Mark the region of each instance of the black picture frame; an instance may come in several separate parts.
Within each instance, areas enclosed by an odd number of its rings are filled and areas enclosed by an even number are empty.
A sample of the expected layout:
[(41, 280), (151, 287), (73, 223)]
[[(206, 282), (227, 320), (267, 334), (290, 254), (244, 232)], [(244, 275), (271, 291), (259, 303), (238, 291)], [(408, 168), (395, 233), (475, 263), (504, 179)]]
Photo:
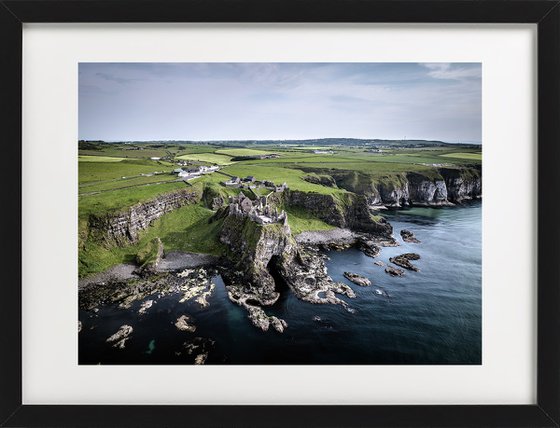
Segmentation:
[[(8, 209), (1, 210), (2, 237), (1, 258), (4, 264), (0, 321), (2, 336), (0, 356), (0, 425), (14, 427), (145, 427), (219, 427), (370, 427), (395, 426), (466, 427), (475, 426), (498, 427), (560, 427), (560, 272), (558, 261), (560, 250), (560, 206), (555, 195), (560, 184), (560, 0), (403, 0), (187, 0), (181, 1), (7, 0), (0, 2), (0, 123), (4, 155), (11, 161), (3, 166), (11, 188)], [(538, 26), (538, 345), (537, 403), (533, 405), (315, 406), (158, 406), (22, 405), (21, 257), (22, 201), (21, 179), (22, 123), (22, 35), (23, 23), (47, 23), (120, 22), (315, 22), (442, 23), (532, 23)]]

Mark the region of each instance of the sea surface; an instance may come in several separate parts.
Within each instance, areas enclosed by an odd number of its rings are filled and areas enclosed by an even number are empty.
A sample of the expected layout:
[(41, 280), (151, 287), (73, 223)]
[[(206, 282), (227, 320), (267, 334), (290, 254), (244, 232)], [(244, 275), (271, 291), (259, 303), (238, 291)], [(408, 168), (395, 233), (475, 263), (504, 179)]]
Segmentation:
[[(206, 364), (481, 364), (481, 202), (474, 202), (463, 207), (443, 208), (413, 208), (383, 213), (392, 224), (400, 246), (383, 248), (379, 257), (373, 259), (354, 249), (328, 252), (327, 270), (334, 280), (348, 283), (358, 295), (355, 299), (341, 297), (349, 303), (348, 309), (335, 305), (315, 305), (298, 300), (286, 286), (282, 288), (282, 296), (276, 304), (264, 310), (287, 321), (288, 327), (282, 335), (271, 329), (264, 333), (251, 324), (244, 309), (229, 301), (220, 276), (213, 278), (217, 288), (208, 300), (210, 307), (202, 308), (194, 301), (179, 303), (180, 294), (173, 294), (161, 298), (143, 315), (138, 316), (139, 301), (129, 309), (120, 309), (115, 305), (100, 307), (98, 313), (80, 311), (79, 317), (83, 325), (79, 338), (79, 364), (192, 364), (195, 356), (184, 353), (183, 345), (197, 337), (213, 339)], [(413, 262), (420, 272), (405, 271), (405, 277), (392, 277), (384, 272), (385, 267), (374, 265), (375, 259), (389, 264), (389, 258), (407, 252), (420, 253), (421, 259)], [(124, 349), (113, 348), (104, 341), (124, 324), (130, 324), (134, 330)], [(189, 314), (197, 328), (194, 333), (177, 331), (174, 321), (182, 314)], [(358, 273), (372, 280), (372, 286), (360, 287), (343, 278), (344, 270)], [(399, 231), (408, 228), (420, 240), (421, 244), (403, 243)]]

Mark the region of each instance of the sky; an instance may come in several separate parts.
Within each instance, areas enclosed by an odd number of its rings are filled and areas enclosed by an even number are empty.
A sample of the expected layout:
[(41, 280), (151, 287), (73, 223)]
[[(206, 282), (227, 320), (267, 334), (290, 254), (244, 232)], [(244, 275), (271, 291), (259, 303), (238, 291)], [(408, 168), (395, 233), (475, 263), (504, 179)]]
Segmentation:
[(481, 143), (481, 63), (79, 63), (79, 139), (114, 141), (192, 140), (197, 141), (220, 140), (275, 140), (329, 138), (402, 139), (422, 139)]

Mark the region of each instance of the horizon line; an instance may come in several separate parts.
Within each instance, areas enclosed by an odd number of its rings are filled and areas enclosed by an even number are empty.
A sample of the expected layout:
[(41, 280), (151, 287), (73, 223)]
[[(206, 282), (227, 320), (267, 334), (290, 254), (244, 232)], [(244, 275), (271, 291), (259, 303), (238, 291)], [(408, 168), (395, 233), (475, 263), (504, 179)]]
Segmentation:
[(293, 138), (283, 139), (268, 138), (262, 139), (249, 138), (245, 139), (211, 139), (205, 140), (183, 139), (165, 139), (131, 140), (119, 139), (115, 140), (93, 139), (89, 139), (79, 138), (78, 141), (102, 142), (109, 143), (119, 143), (136, 142), (140, 143), (159, 142), (178, 142), (201, 143), (224, 142), (241, 142), (264, 141), (282, 142), (289, 141), (303, 141), (326, 140), (347, 140), (370, 141), (399, 141), (403, 142), (412, 141), (410, 142), (419, 141), (432, 142), (448, 144), (467, 144), (482, 145), (482, 141), (474, 141), (470, 140), (464, 141), (448, 141), (433, 139), (401, 139), (379, 138), (340, 137), (320, 137), (318, 138), (305, 138), (297, 139)]

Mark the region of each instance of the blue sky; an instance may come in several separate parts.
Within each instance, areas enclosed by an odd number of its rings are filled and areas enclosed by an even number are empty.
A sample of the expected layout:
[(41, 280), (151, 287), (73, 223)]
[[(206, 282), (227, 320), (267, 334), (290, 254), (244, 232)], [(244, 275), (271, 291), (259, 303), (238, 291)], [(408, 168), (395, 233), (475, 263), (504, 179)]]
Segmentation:
[(481, 142), (481, 63), (162, 63), (80, 63), (79, 68), (79, 138), (112, 141), (141, 140), (196, 140), (303, 139), (333, 137), (402, 139), (432, 139), (453, 142)]

